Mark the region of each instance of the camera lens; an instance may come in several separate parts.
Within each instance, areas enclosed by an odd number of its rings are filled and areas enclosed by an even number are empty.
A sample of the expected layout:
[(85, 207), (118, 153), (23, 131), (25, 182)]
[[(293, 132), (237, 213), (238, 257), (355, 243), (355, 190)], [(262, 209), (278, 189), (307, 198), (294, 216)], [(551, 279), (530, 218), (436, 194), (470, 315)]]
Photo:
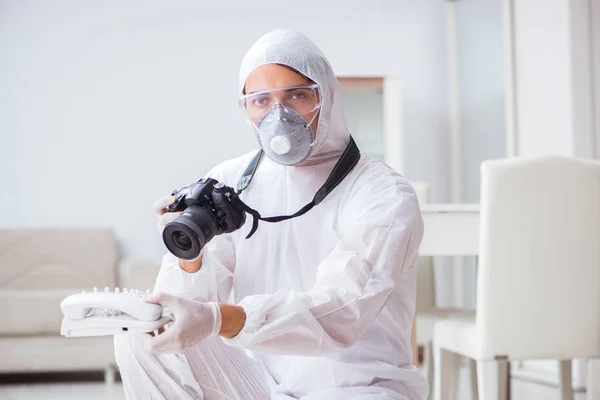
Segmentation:
[(192, 246), (192, 242), (189, 236), (185, 233), (181, 231), (175, 231), (172, 236), (173, 242), (176, 247), (184, 251), (188, 251), (191, 250)]
[(166, 225), (163, 231), (163, 240), (168, 250), (178, 258), (186, 260), (192, 260), (198, 257), (202, 249), (215, 235), (220, 233), (218, 222), (212, 211), (201, 206), (188, 206), (179, 217)]

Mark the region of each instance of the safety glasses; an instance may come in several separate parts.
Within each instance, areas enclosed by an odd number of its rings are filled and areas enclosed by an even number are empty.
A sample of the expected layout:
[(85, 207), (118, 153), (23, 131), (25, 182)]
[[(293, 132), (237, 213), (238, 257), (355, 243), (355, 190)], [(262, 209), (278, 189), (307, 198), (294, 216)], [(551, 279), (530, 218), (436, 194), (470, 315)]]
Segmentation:
[(250, 120), (256, 122), (277, 105), (287, 108), (291, 108), (303, 116), (305, 116), (318, 109), (321, 105), (321, 98), (318, 84), (311, 84), (285, 88), (273, 89), (240, 96), (240, 106)]

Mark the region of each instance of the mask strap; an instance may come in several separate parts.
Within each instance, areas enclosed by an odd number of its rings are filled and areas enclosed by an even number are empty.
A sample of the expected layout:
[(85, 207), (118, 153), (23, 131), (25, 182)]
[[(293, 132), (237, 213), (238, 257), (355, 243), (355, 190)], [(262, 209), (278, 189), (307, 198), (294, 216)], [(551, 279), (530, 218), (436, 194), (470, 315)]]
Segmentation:
[[(262, 217), (259, 212), (253, 209), (243, 202), (239, 197), (231, 199), (233, 205), (253, 216), (253, 223), (252, 228), (246, 239), (250, 238), (256, 231), (260, 220), (267, 222), (274, 223), (283, 221), (301, 216), (323, 201), (342, 181), (353, 169), (360, 159), (360, 152), (353, 138), (350, 136), (350, 141), (344, 152), (341, 156), (324, 184), (316, 193), (312, 201), (293, 214), (284, 216)], [(262, 154), (258, 153), (250, 162), (238, 184), (238, 194), (241, 193), (240, 187), (243, 186), (243, 190), (247, 188), (255, 173)], [(245, 186), (240, 184), (243, 179)]]
[[(315, 119), (316, 119), (317, 115), (319, 115), (321, 109), (320, 106), (318, 110), (313, 117), (305, 126), (307, 128), (311, 126)], [(314, 134), (313, 135), (314, 137)]]

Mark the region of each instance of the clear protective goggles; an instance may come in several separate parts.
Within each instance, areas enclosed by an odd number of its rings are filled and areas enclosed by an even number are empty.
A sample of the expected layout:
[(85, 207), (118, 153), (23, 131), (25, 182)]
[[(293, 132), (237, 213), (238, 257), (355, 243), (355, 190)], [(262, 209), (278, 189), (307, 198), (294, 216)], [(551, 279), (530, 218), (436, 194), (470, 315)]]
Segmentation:
[(321, 98), (318, 84), (311, 84), (284, 88), (272, 89), (240, 96), (240, 107), (251, 122), (257, 122), (277, 105), (287, 108), (291, 108), (304, 117), (316, 110), (321, 106)]

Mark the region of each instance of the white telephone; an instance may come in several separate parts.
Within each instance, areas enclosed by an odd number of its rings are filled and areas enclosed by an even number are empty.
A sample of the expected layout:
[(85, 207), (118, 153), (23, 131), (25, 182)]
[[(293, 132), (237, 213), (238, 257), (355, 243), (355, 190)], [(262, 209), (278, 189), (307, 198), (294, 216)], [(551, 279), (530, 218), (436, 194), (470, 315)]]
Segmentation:
[(95, 288), (93, 292), (84, 292), (69, 296), (62, 301), (60, 306), (65, 317), (62, 322), (61, 329), (61, 335), (68, 337), (113, 335), (128, 332), (150, 332), (158, 330), (171, 320), (169, 314), (162, 306), (145, 302), (142, 298), (145, 293), (137, 290), (129, 290), (116, 288), (112, 292), (108, 287), (102, 292)]

